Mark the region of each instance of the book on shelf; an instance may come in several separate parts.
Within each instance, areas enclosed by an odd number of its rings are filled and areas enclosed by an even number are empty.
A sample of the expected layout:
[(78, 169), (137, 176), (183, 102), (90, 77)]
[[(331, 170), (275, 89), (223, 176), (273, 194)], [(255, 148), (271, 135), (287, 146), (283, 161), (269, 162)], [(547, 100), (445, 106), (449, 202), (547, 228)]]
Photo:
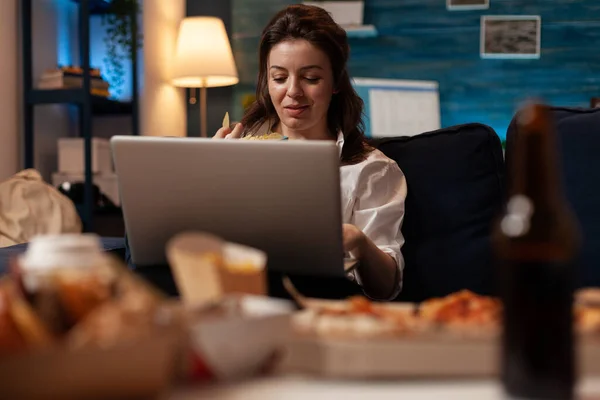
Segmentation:
[[(37, 86), (38, 89), (64, 89), (83, 88), (83, 74), (61, 68), (44, 72), (38, 81)], [(90, 73), (90, 90), (93, 95), (108, 97), (110, 96), (109, 90), (110, 86), (108, 82), (103, 79), (98, 73)]]

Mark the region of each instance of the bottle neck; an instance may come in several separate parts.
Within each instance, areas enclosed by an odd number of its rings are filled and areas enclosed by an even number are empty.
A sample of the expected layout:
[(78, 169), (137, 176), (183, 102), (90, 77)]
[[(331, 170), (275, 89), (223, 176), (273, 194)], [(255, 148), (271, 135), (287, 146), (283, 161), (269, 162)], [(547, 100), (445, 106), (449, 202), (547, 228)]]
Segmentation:
[(549, 211), (554, 210), (562, 205), (562, 185), (558, 166), (557, 141), (554, 132), (550, 126), (538, 126), (534, 129), (517, 131), (514, 146), (514, 152), (511, 165), (511, 186), (509, 190), (509, 196), (524, 195), (532, 201), (538, 211), (545, 209)]

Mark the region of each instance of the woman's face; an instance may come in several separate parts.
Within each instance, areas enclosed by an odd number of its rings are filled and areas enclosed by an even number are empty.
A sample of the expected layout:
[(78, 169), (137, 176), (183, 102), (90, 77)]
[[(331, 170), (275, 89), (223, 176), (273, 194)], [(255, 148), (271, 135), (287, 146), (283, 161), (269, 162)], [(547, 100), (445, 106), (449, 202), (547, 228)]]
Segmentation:
[(334, 89), (333, 76), (330, 62), (326, 54), (306, 40), (297, 39), (279, 43), (271, 49), (268, 59), (268, 87), (271, 100), (283, 126), (282, 130), (290, 136), (301, 135), (307, 138), (327, 138), (329, 135), (327, 131), (327, 113)]

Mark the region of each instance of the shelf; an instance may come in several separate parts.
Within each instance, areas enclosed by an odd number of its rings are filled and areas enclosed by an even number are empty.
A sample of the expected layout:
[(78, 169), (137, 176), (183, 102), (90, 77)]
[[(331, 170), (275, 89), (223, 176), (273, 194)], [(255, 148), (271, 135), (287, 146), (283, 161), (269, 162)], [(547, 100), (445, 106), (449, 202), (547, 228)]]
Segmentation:
[[(131, 102), (120, 102), (91, 94), (82, 88), (34, 89), (33, 66), (33, 42), (32, 38), (33, 18), (33, 0), (20, 0), (21, 8), (20, 16), (21, 25), (22, 73), (23, 88), (26, 88), (22, 101), (23, 109), (22, 117), (23, 121), (23, 161), (24, 168), (35, 168), (35, 125), (34, 111), (36, 105), (53, 104), (75, 105), (79, 106), (79, 136), (90, 140), (93, 136), (92, 127), (92, 116), (127, 115), (132, 116), (132, 134), (137, 135), (139, 131), (138, 114), (138, 90), (137, 73), (138, 59), (137, 52), (133, 52), (132, 63), (133, 76), (132, 85), (133, 98)], [(90, 68), (90, 15), (113, 13), (112, 0), (71, 0), (78, 7), (78, 25), (77, 32), (79, 56), (79, 65), (84, 69)], [(84, 227), (84, 231), (93, 231), (93, 223), (108, 219), (119, 219), (118, 212), (113, 216), (110, 211), (101, 210), (102, 218), (97, 218), (98, 210), (94, 210), (93, 181), (89, 161), (91, 161), (91, 146), (84, 146), (85, 168), (82, 203), (78, 207)], [(131, 34), (131, 39), (134, 44), (137, 40), (137, 29), (132, 29)], [(131, 22), (135, 25), (138, 19), (131, 18)], [(84, 109), (82, 105), (89, 105), (90, 110)]]
[(133, 106), (132, 102), (125, 102), (113, 100), (101, 97), (93, 96), (92, 99), (92, 114), (98, 116), (125, 115), (132, 115), (133, 111)]
[(346, 31), (348, 38), (370, 38), (378, 36), (378, 31), (374, 25), (358, 25), (354, 26), (343, 26)]
[(53, 104), (62, 103), (79, 104), (83, 102), (84, 97), (84, 93), (82, 89), (74, 88), (76, 89), (36, 89), (32, 90), (26, 95), (28, 104)]
[[(47, 104), (82, 104), (84, 100), (84, 94), (83, 89), (74, 88), (76, 89), (36, 89), (30, 91), (27, 100), (28, 104), (36, 105)], [(92, 106), (92, 114), (97, 116), (120, 115), (131, 115), (133, 110), (132, 102), (123, 102), (109, 99), (104, 97), (90, 95)]]

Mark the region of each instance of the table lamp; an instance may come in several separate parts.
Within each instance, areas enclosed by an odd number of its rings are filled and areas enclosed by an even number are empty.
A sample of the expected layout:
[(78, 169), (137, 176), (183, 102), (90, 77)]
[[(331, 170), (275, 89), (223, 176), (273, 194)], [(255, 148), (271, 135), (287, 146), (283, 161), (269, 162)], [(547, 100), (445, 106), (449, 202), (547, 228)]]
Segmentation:
[[(239, 81), (233, 54), (224, 24), (220, 18), (202, 16), (200, 17), (187, 17), (180, 24), (177, 41), (172, 82), (175, 86), (190, 88), (200, 88), (200, 102), (201, 136), (207, 137), (206, 89), (210, 87), (217, 87), (233, 85)], [(194, 104), (197, 100), (191, 96), (190, 103)]]

